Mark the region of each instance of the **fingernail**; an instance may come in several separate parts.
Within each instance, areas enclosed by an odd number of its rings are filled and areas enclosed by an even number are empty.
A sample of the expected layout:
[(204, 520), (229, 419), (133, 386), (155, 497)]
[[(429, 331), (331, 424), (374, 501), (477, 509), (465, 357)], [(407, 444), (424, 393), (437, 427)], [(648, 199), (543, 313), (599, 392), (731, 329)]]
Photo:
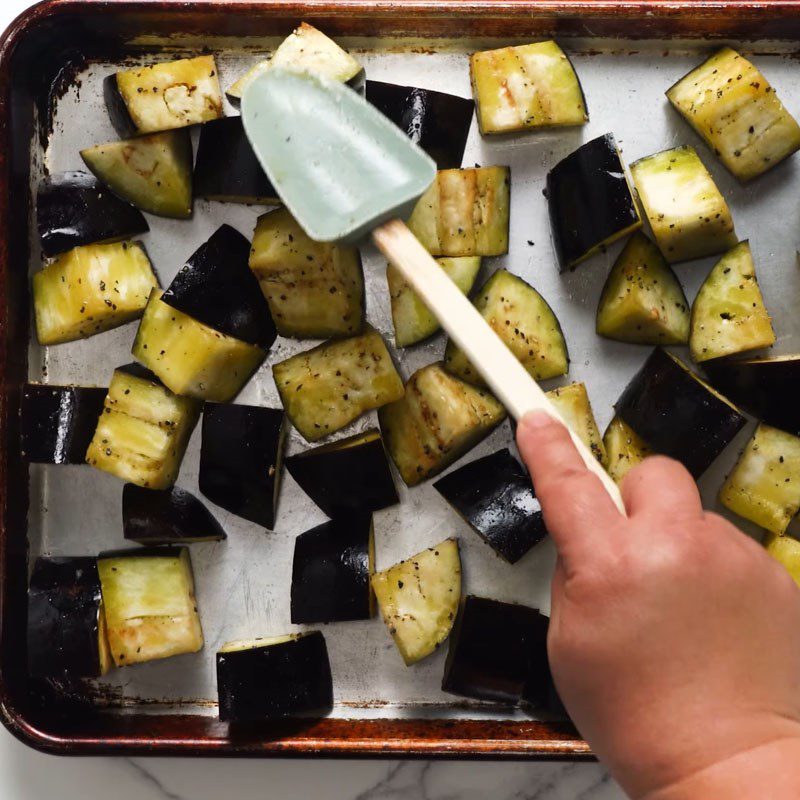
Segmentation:
[(540, 411), (533, 411), (525, 414), (521, 422), (521, 425), (528, 428), (535, 429), (546, 427), (552, 423), (552, 418), (546, 412)]

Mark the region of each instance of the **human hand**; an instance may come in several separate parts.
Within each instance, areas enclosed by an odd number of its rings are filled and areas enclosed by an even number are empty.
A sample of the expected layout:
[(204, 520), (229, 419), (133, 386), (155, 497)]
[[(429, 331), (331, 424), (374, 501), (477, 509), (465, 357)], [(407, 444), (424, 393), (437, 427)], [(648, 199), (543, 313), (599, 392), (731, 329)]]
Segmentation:
[(627, 475), (621, 488), (628, 516), (621, 515), (595, 475), (587, 470), (564, 427), (543, 413), (527, 415), (518, 426), (517, 439), (559, 555), (552, 586), (552, 612), (548, 646), (553, 675), (562, 700), (582, 734), (632, 798), (651, 800), (800, 797), (800, 591), (783, 567), (768, 556), (760, 546), (719, 515), (703, 511), (697, 487), (688, 472), (677, 461), (652, 456)]

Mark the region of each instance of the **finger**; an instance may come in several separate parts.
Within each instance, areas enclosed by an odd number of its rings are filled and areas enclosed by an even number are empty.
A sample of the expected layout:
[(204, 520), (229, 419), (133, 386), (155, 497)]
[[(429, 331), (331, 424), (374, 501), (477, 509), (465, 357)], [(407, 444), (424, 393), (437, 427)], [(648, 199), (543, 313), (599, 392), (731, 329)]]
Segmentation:
[(630, 516), (647, 516), (660, 519), (686, 519), (699, 518), (703, 512), (701, 499), (696, 483), (685, 467), (675, 460), (661, 456), (655, 456), (648, 458), (629, 472), (624, 479), (621, 489), (624, 501)]

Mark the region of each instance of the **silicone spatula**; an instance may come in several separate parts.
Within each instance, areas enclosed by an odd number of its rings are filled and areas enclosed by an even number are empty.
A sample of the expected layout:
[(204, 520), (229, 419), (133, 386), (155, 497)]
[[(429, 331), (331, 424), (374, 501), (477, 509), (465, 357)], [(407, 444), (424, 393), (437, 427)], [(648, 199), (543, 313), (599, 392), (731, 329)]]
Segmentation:
[[(351, 88), (331, 80), (276, 68), (255, 79), (245, 91), (241, 105), (244, 128), (259, 160), (288, 210), (312, 239), (318, 241), (355, 243), (370, 236), (387, 259), (403, 276), (474, 365), (496, 395), (516, 420), (531, 410), (541, 410), (566, 423), (531, 376), (401, 220), (410, 214), (416, 202), (436, 177), (436, 164), (389, 120)], [(589, 470), (597, 474), (619, 508), (624, 509), (618, 488), (577, 434), (569, 432)]]

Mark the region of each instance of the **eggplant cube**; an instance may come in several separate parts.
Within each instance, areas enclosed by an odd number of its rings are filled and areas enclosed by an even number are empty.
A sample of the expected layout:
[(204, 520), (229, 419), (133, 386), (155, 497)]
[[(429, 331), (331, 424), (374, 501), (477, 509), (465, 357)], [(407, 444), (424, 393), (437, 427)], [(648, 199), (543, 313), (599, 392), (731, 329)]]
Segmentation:
[(194, 593), (194, 581), (188, 547), (131, 550), (101, 554), (97, 562), (106, 614), (109, 644), (114, 662), (118, 667), (197, 652), (203, 648), (203, 636)]
[(574, 383), (547, 392), (548, 398), (572, 431), (576, 433), (601, 463), (605, 463), (606, 457), (605, 447), (596, 422), (586, 388), (583, 383)]
[(482, 539), (499, 555), (511, 564), (516, 563), (535, 545), (547, 536), (542, 510), (527, 472), (506, 448), (462, 466), (434, 483), (434, 487)]
[(370, 582), (374, 569), (374, 534), (371, 514), (340, 516), (301, 534), (295, 540), (291, 590), (291, 620), (292, 624), (321, 623), (370, 619), (373, 614), (373, 596)]
[(333, 706), (333, 684), (325, 639), (320, 631), (228, 643), (217, 653), (216, 660), (220, 719), (231, 724), (254, 723), (293, 716), (319, 716), (329, 713)]
[(200, 413), (199, 404), (192, 399), (176, 396), (161, 384), (155, 376), (137, 365), (129, 365), (115, 370), (94, 435), (86, 453), (86, 461), (92, 466), (143, 487), (155, 489), (167, 489), (175, 482), (190, 437)]
[(775, 559), (784, 566), (798, 586), (800, 588), (800, 541), (788, 535), (767, 534), (764, 541), (764, 545), (769, 555)]
[(606, 452), (606, 457), (604, 465), (612, 478), (620, 484), (627, 473), (651, 454), (651, 450), (636, 432), (620, 418), (616, 416), (611, 421), (604, 434), (603, 441)]
[(217, 505), (243, 518), (269, 529), (274, 525), (282, 473), (282, 466), (286, 432), (285, 415), (281, 410), (254, 406), (206, 403), (204, 410), (199, 475), (200, 492)]

